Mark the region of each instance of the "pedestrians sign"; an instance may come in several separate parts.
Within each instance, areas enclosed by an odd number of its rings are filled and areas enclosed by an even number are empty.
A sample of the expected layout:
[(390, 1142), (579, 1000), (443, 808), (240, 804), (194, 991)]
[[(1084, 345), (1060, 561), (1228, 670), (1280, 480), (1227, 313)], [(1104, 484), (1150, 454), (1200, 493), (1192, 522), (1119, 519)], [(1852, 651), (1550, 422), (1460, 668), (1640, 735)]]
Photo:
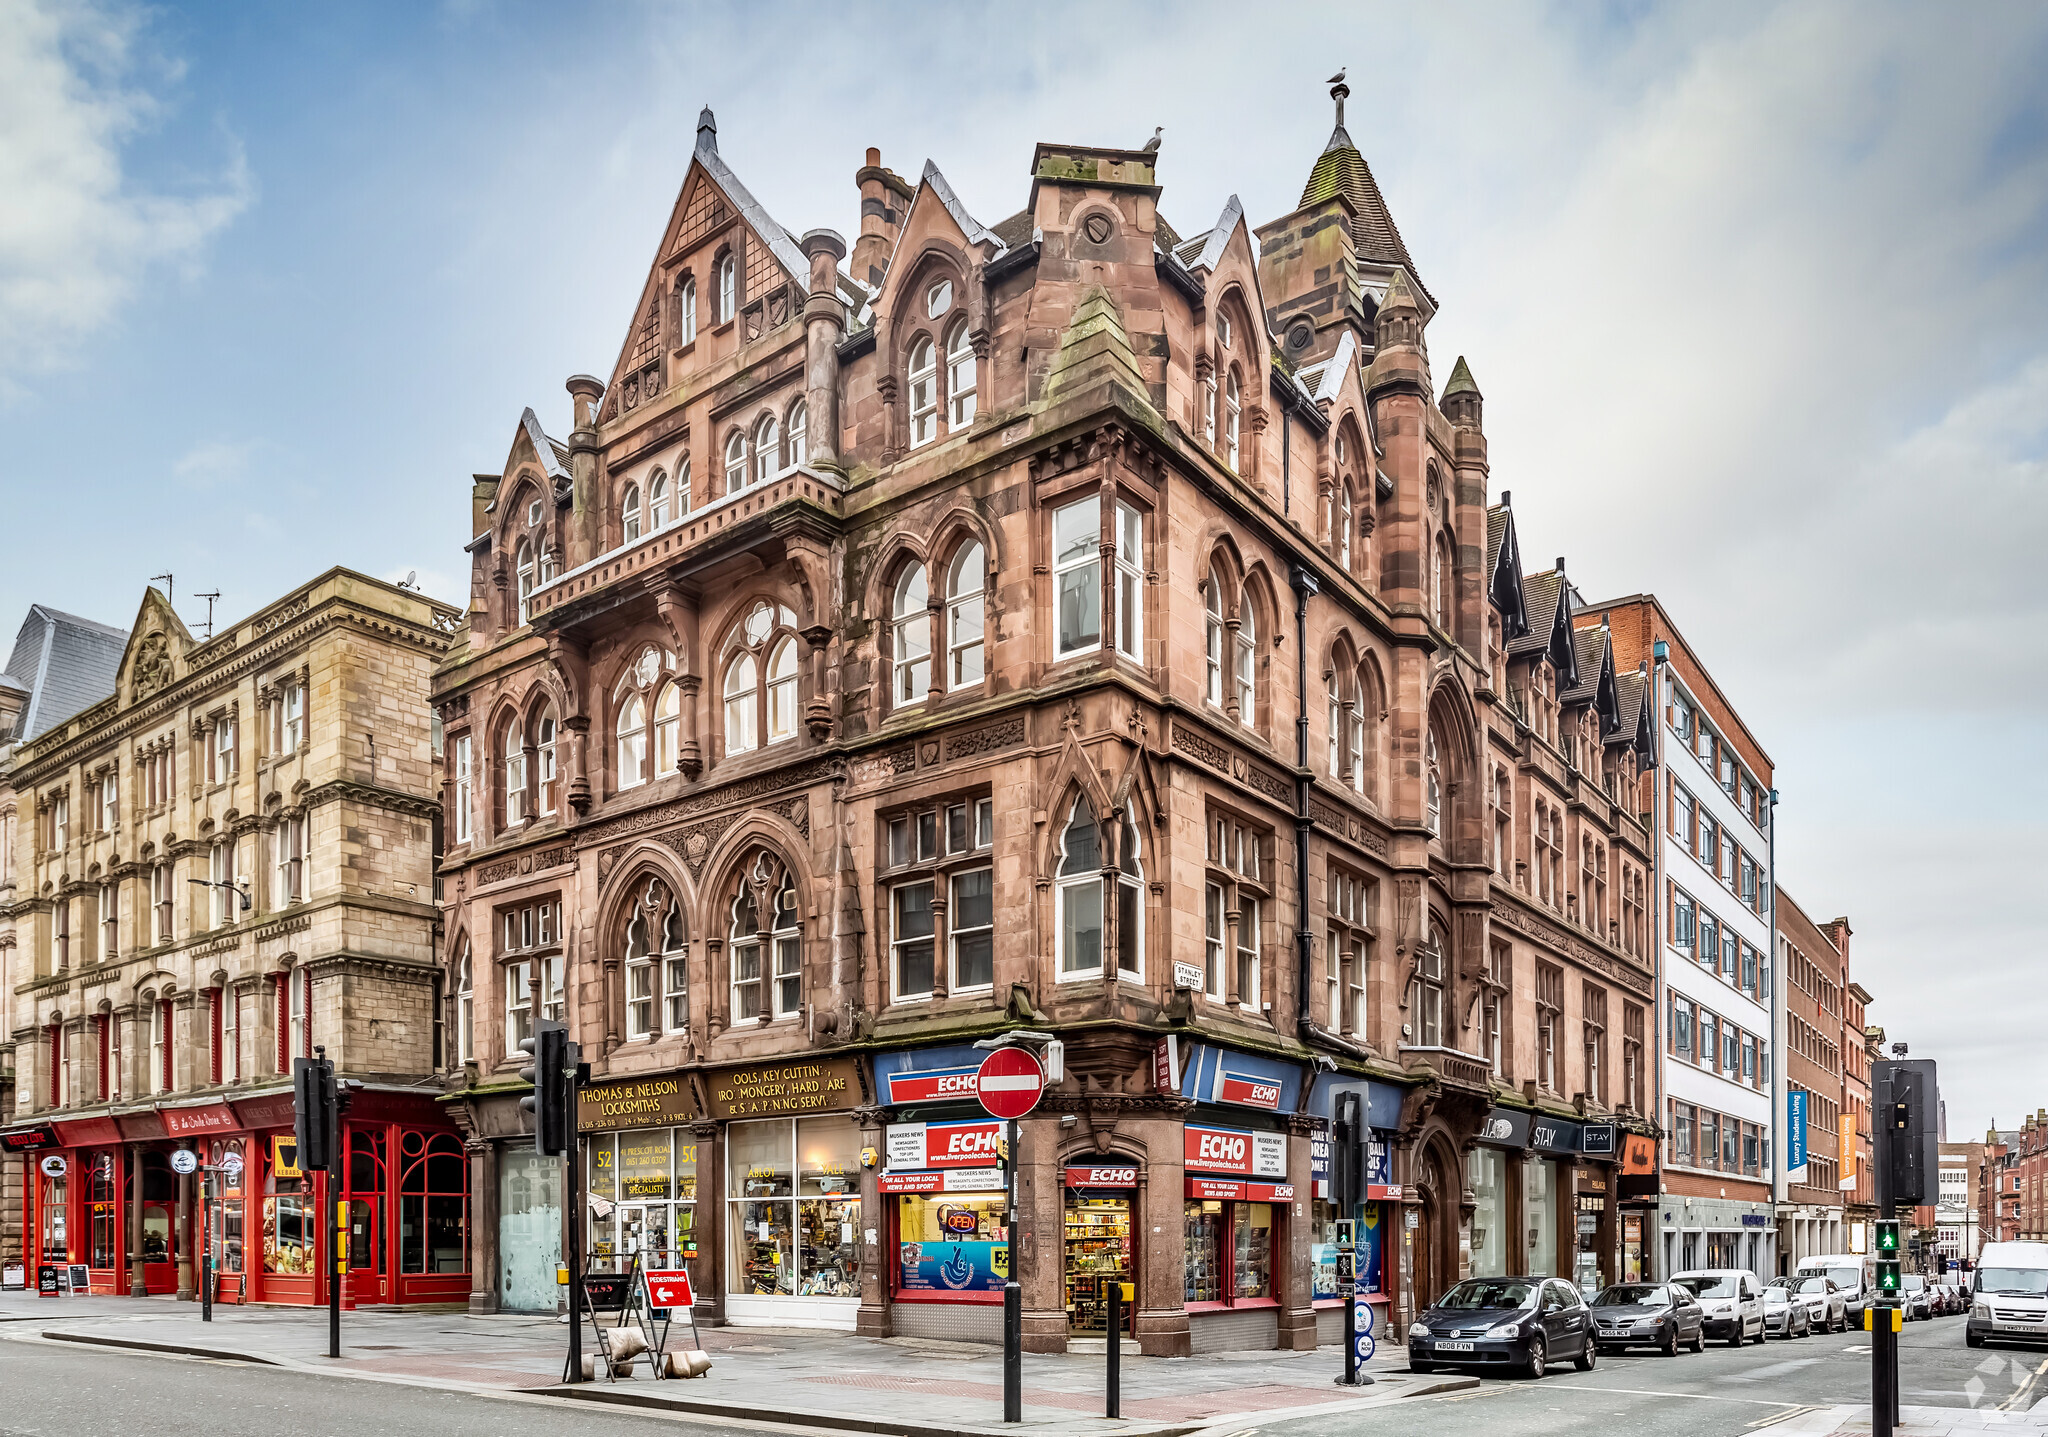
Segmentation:
[(1024, 1117), (1037, 1105), (1044, 1088), (1044, 1072), (1037, 1058), (1028, 1049), (1007, 1045), (990, 1053), (980, 1064), (977, 1079), (977, 1093), (983, 1108), (996, 1118), (1013, 1119)]
[(659, 1270), (649, 1269), (645, 1272), (652, 1307), (658, 1309), (693, 1308), (694, 1300), (689, 1275), (686, 1269)]

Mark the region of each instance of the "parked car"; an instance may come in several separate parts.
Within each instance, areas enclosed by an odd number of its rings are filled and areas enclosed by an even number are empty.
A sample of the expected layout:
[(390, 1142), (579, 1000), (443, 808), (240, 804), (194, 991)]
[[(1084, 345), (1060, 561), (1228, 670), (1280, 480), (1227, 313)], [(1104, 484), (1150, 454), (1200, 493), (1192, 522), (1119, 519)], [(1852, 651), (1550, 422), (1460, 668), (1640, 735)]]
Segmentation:
[(1411, 1371), (1424, 1374), (1439, 1366), (1506, 1366), (1532, 1377), (1542, 1377), (1553, 1359), (1573, 1358), (1580, 1372), (1594, 1369), (1597, 1358), (1593, 1316), (1577, 1287), (1557, 1278), (1502, 1277), (1463, 1280), (1447, 1291), (1407, 1331)]
[(1703, 1309), (1706, 1337), (1728, 1340), (1731, 1346), (1740, 1346), (1747, 1340), (1764, 1341), (1764, 1312), (1761, 1284), (1754, 1273), (1743, 1269), (1699, 1269), (1675, 1274), (1671, 1281), (1690, 1290)]
[(1905, 1320), (1930, 1320), (1934, 1314), (1932, 1293), (1926, 1278), (1922, 1274), (1910, 1273), (1901, 1276), (1901, 1297), (1905, 1312)]
[(1847, 1297), (1831, 1278), (1809, 1274), (1776, 1278), (1770, 1286), (1782, 1287), (1808, 1308), (1809, 1321), (1813, 1330), (1824, 1332), (1846, 1331), (1848, 1326)]
[(1989, 1341), (2048, 1341), (2048, 1244), (2036, 1242), (1985, 1243), (1979, 1252), (1971, 1286), (1971, 1305), (1966, 1322), (1966, 1343), (1979, 1348)]
[(1667, 1356), (1675, 1356), (1683, 1344), (1697, 1354), (1704, 1346), (1704, 1317), (1698, 1302), (1685, 1287), (1669, 1284), (1630, 1283), (1613, 1285), (1598, 1293), (1591, 1305), (1595, 1324), (1594, 1335), (1600, 1350), (1617, 1351), (1633, 1345), (1652, 1345)]
[(1763, 1289), (1764, 1323), (1765, 1336), (1787, 1338), (1808, 1336), (1812, 1330), (1811, 1315), (1806, 1304), (1797, 1298), (1786, 1288), (1775, 1283)]
[(1847, 1314), (1850, 1325), (1862, 1326), (1864, 1313), (1875, 1290), (1875, 1257), (1865, 1254), (1826, 1254), (1810, 1256), (1800, 1261), (1794, 1276), (1822, 1275), (1834, 1282), (1845, 1296)]

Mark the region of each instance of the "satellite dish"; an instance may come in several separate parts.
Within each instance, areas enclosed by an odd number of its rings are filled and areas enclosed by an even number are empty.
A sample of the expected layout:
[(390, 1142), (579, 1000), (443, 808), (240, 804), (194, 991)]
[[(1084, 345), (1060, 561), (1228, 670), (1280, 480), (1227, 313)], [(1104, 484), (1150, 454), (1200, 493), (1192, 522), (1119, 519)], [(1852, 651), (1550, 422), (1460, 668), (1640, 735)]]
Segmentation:
[(397, 585), (400, 589), (409, 590), (414, 590), (418, 589), (417, 578), (417, 569), (409, 571), (405, 579)]

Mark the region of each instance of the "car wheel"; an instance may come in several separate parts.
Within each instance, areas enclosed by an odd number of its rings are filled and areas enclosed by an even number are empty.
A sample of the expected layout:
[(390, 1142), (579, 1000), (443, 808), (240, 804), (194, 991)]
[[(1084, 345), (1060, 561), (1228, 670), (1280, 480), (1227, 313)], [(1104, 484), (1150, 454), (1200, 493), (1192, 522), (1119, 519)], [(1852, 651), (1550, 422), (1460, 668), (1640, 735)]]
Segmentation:
[(1966, 1332), (1966, 1345), (1971, 1348), (1981, 1348), (1985, 1346), (1985, 1340), (1983, 1336), (1973, 1332)]
[(1590, 1372), (1595, 1369), (1597, 1362), (1597, 1345), (1589, 1341), (1585, 1345), (1584, 1349), (1574, 1362), (1578, 1372)]
[(1545, 1340), (1539, 1335), (1531, 1338), (1523, 1369), (1524, 1376), (1534, 1379), (1540, 1379), (1545, 1375), (1547, 1358)]
[(1663, 1356), (1668, 1357), (1675, 1357), (1679, 1351), (1678, 1331), (1674, 1324), (1666, 1330), (1660, 1349)]
[(1434, 1368), (1432, 1363), (1424, 1360), (1411, 1359), (1410, 1366), (1411, 1373), (1419, 1375), (1427, 1375), (1433, 1372)]
[(1739, 1319), (1733, 1324), (1729, 1341), (1729, 1346), (1740, 1349), (1744, 1344), (1745, 1338), (1744, 1324)]
[(1690, 1342), (1690, 1351), (1695, 1354), (1703, 1353), (1705, 1344), (1704, 1331), (1703, 1327), (1696, 1331)]

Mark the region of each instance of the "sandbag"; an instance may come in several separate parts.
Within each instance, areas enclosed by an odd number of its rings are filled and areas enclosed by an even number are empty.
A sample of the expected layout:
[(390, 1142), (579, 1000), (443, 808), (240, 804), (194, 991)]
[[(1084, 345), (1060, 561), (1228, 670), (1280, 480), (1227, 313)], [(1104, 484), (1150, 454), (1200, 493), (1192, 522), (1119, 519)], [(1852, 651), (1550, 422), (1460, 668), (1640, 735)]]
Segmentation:
[(636, 1327), (618, 1327), (607, 1332), (607, 1345), (612, 1356), (622, 1364), (630, 1365), (631, 1359), (649, 1348), (644, 1334)]
[(666, 1375), (672, 1378), (694, 1378), (704, 1376), (710, 1368), (711, 1360), (706, 1352), (699, 1350), (672, 1352), (667, 1354)]

